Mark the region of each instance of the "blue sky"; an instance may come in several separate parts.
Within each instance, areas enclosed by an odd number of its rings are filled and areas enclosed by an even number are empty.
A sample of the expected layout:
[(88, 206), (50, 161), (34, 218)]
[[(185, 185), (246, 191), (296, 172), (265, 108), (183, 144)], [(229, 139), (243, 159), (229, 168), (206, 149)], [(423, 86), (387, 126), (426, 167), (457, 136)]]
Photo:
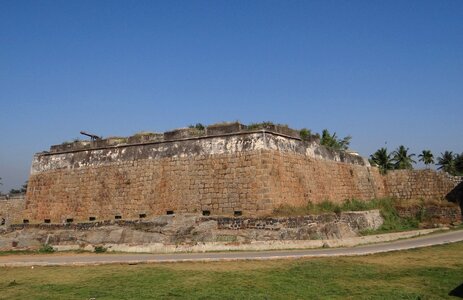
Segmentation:
[(445, 150), (463, 153), (463, 1), (196, 1), (1, 1), (0, 6), (0, 175), (3, 179), (2, 191), (18, 187), (27, 179), (33, 154), (48, 149), (50, 145), (77, 138), (81, 129), (105, 136), (125, 136), (141, 131), (163, 131), (199, 122), (204, 124), (238, 120), (245, 123), (271, 120), (298, 128), (307, 127), (319, 133), (326, 127), (342, 136), (353, 135), (351, 147), (366, 157), (386, 143), (390, 151), (403, 143), (414, 153), (430, 148), (437, 155)]

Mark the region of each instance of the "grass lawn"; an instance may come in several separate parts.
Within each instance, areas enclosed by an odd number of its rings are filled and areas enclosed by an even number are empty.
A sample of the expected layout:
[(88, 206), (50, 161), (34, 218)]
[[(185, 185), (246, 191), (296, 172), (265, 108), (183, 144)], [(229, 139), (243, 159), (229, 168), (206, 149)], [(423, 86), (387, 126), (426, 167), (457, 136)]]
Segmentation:
[(293, 260), (187, 263), (53, 267), (42, 267), (0, 268), (0, 299), (173, 299), (177, 298), (198, 299), (375, 299), (459, 299), (447, 295), (450, 291), (463, 283), (463, 242), (448, 245), (391, 253), (357, 257), (301, 259)]

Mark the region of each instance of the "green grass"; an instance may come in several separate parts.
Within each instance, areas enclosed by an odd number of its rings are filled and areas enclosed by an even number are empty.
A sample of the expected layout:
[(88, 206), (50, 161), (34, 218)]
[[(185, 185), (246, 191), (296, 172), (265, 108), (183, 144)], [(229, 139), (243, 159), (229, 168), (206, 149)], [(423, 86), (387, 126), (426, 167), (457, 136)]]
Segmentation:
[(289, 128), (287, 124), (283, 124), (275, 123), (269, 121), (265, 121), (267, 122), (253, 123), (246, 126), (247, 130), (257, 130), (264, 129), (268, 128), (272, 126), (277, 126)]
[(356, 257), (261, 261), (190, 263), (86, 266), (18, 268), (0, 268), (0, 299), (195, 299), (451, 299), (447, 294), (463, 282), (463, 261), (460, 256), (463, 251), (463, 243), (446, 245), (407, 251)]
[(41, 254), (52, 253), (54, 252), (54, 250), (52, 246), (50, 245), (43, 245), (37, 252)]
[(52, 246), (48, 245), (41, 245), (43, 246), (39, 249), (35, 250), (16, 250), (0, 251), (0, 256), (15, 255), (23, 255), (42, 254), (51, 254), (55, 252)]
[(0, 256), (15, 255), (26, 255), (35, 254), (39, 254), (39, 252), (35, 250), (8, 250), (6, 251), (0, 251)]
[(105, 253), (107, 250), (108, 249), (102, 246), (95, 246), (94, 251), (96, 253)]
[(310, 214), (333, 213), (331, 212), (339, 213), (343, 211), (358, 211), (376, 209), (380, 209), (384, 208), (389, 209), (394, 206), (393, 205), (394, 200), (387, 198), (382, 199), (375, 199), (367, 201), (352, 199), (346, 200), (341, 203), (335, 203), (328, 200), (325, 200), (319, 203), (314, 203), (310, 201), (304, 206), (296, 207), (287, 205), (283, 205), (274, 210), (274, 215), (287, 216), (306, 215)]

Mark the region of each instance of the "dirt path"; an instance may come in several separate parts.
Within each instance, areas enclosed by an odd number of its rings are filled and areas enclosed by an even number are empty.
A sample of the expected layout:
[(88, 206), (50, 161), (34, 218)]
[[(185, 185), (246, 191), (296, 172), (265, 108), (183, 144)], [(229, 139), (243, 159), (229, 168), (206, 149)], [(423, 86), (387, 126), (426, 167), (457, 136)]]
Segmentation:
[(170, 254), (99, 254), (87, 253), (81, 254), (69, 253), (65, 253), (42, 255), (16, 255), (0, 256), (0, 266), (37, 266), (66, 265), (87, 265), (121, 263), (127, 264), (169, 262), (194, 261), (248, 260), (278, 259), (289, 258), (334, 256), (346, 256), (361, 255), (393, 251), (423, 247), (448, 243), (463, 241), (463, 230), (452, 231), (425, 236), (416, 238), (385, 243), (375, 244), (349, 248), (336, 248), (304, 250), (267, 251), (245, 252), (196, 253)]

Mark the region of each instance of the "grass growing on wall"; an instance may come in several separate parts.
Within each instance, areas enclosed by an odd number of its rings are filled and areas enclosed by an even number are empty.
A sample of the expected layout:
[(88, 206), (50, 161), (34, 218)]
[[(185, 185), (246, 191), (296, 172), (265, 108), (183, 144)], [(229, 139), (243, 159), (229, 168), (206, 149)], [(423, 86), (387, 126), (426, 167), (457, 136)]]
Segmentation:
[(378, 230), (361, 232), (364, 234), (368, 234), (399, 231), (410, 230), (419, 228), (419, 224), (423, 221), (423, 215), (419, 215), (409, 218), (404, 218), (400, 217), (397, 211), (397, 207), (418, 206), (423, 207), (427, 205), (446, 206), (453, 204), (442, 201), (430, 201), (429, 203), (422, 200), (409, 201), (405, 202), (396, 200), (391, 198), (382, 198), (366, 201), (354, 199), (347, 200), (341, 203), (336, 203), (326, 200), (319, 203), (313, 203), (309, 201), (305, 206), (297, 207), (285, 205), (281, 206), (274, 211), (274, 214), (278, 216), (298, 216), (314, 214), (331, 213), (340, 213), (346, 211), (361, 211), (379, 209), (384, 221), (383, 225)]
[(284, 124), (274, 123), (269, 121), (265, 121), (267, 122), (253, 123), (247, 125), (247, 130), (254, 130), (265, 129), (272, 126), (277, 126), (289, 128), (290, 127), (286, 124)]
[(341, 203), (335, 203), (331, 201), (327, 200), (318, 203), (314, 203), (310, 201), (304, 206), (298, 207), (291, 206), (287, 205), (283, 205), (274, 210), (275, 215), (288, 216), (293, 216), (313, 214), (328, 213), (339, 213), (345, 211), (360, 211), (376, 209), (391, 209), (394, 205), (396, 201), (392, 199), (388, 198), (382, 198), (380, 199), (375, 199), (367, 201), (352, 199), (347, 200)]

